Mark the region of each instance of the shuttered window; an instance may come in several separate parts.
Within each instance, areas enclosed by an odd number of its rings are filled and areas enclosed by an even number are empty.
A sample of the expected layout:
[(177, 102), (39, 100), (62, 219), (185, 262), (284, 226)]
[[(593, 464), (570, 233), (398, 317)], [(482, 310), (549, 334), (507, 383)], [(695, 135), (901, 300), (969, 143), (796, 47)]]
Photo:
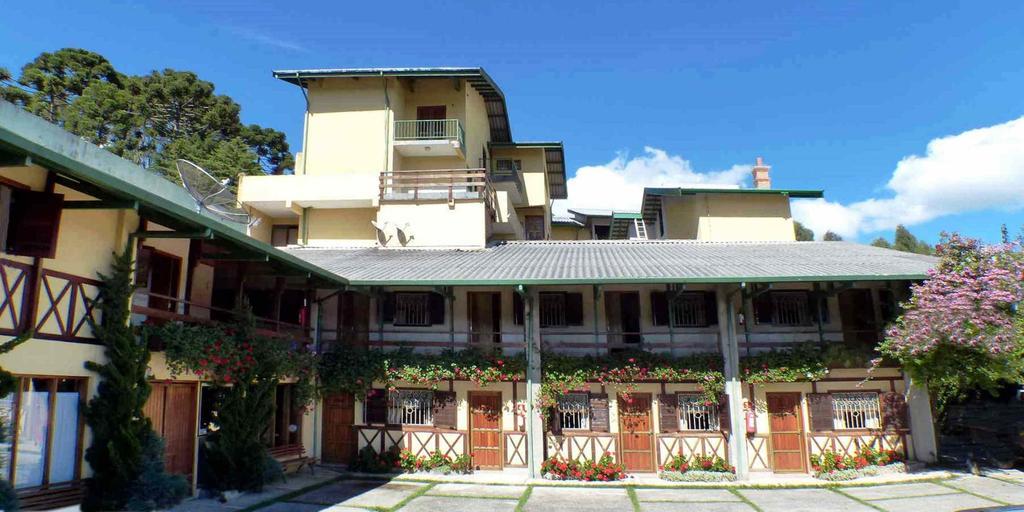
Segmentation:
[(426, 292), (395, 292), (384, 295), (383, 313), (384, 321), (392, 323), (396, 326), (426, 326), (445, 323), (445, 299), (441, 294)]
[(821, 304), (820, 295), (815, 295), (808, 291), (781, 291), (765, 293), (756, 297), (753, 302), (756, 324), (771, 324), (781, 326), (805, 326), (814, 324), (818, 321), (819, 309), (822, 323), (829, 323), (829, 313), (828, 308)]
[(9, 217), (5, 243), (5, 250), (8, 254), (44, 258), (51, 258), (55, 257), (64, 197), (63, 195), (44, 192), (38, 192), (20, 189), (10, 189)]
[(879, 403), (878, 394), (873, 392), (846, 392), (842, 393), (832, 393), (833, 428), (837, 430), (850, 430), (877, 429), (881, 427), (881, 413)]
[[(687, 292), (678, 295), (673, 304), (673, 327), (704, 327), (717, 324), (717, 310), (714, 292)], [(666, 292), (652, 292), (651, 298), (653, 322), (655, 326), (664, 326), (669, 324), (669, 305)]]
[(678, 394), (679, 430), (684, 431), (720, 431), (719, 405), (707, 401), (702, 395), (696, 394)]
[(590, 430), (590, 406), (588, 393), (568, 393), (560, 398), (558, 404), (558, 414), (560, 418), (560, 425), (563, 430)]
[(433, 425), (433, 392), (428, 390), (396, 390), (390, 392), (388, 396), (388, 424), (403, 425)]

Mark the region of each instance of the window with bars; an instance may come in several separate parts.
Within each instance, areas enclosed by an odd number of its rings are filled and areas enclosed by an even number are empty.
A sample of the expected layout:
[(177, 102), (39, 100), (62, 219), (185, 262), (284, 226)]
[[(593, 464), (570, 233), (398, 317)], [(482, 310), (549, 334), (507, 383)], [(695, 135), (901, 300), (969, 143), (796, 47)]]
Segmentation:
[(707, 301), (704, 293), (684, 293), (678, 297), (674, 303), (674, 326), (679, 327), (703, 327), (708, 325)]
[(848, 393), (832, 393), (833, 429), (840, 430), (875, 429), (881, 428), (881, 415), (878, 394), (873, 392), (852, 392)]
[(562, 430), (590, 430), (590, 407), (588, 394), (584, 393), (569, 393), (564, 395), (559, 399), (558, 408), (561, 425)]
[(495, 160), (494, 174), (498, 176), (509, 176), (513, 175), (522, 169), (522, 160), (516, 159), (508, 159), (500, 158)]
[(541, 327), (563, 327), (567, 325), (566, 308), (566, 296), (562, 293), (539, 293), (540, 311), (540, 323)]
[(396, 293), (394, 296), (395, 309), (394, 314), (394, 325), (399, 326), (431, 326), (429, 293)]
[(773, 324), (784, 326), (800, 326), (810, 324), (810, 319), (808, 315), (809, 310), (808, 293), (800, 291), (798, 292), (778, 292), (772, 294), (772, 298), (774, 313)]
[(433, 424), (433, 392), (428, 390), (396, 390), (390, 392), (388, 396), (388, 424), (415, 425), (424, 425), (428, 426)]
[(720, 428), (718, 405), (713, 403), (708, 404), (706, 400), (702, 395), (694, 394), (678, 394), (678, 399), (679, 421), (679, 429), (682, 431), (718, 431)]

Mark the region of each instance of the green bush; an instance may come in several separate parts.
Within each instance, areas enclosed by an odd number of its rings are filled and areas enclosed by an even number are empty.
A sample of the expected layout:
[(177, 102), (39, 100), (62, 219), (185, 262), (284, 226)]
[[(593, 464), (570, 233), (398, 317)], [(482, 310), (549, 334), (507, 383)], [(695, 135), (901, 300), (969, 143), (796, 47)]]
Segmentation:
[(398, 447), (394, 445), (391, 449), (379, 454), (371, 446), (367, 446), (359, 450), (356, 459), (351, 466), (353, 471), (367, 473), (386, 473), (395, 471), (400, 466), (400, 452)]

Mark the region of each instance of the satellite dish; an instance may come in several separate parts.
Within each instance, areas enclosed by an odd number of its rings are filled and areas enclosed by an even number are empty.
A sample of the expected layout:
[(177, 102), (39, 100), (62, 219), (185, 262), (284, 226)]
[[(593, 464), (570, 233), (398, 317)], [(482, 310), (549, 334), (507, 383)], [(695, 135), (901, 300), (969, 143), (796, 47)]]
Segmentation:
[(248, 225), (252, 225), (252, 218), (249, 213), (238, 205), (237, 197), (229, 190), (230, 179), (219, 180), (194, 163), (183, 159), (177, 159), (176, 166), (185, 189), (192, 195), (196, 202), (198, 211), (205, 209), (216, 216), (229, 221)]
[(370, 220), (371, 223), (374, 227), (380, 234), (383, 244), (385, 244), (389, 241), (395, 236), (395, 228), (390, 221), (385, 221), (382, 223), (380, 223), (375, 220)]
[(401, 243), (404, 245), (413, 239), (414, 237), (413, 231), (411, 227), (411, 223), (407, 222), (402, 226), (397, 228), (397, 232), (399, 236)]

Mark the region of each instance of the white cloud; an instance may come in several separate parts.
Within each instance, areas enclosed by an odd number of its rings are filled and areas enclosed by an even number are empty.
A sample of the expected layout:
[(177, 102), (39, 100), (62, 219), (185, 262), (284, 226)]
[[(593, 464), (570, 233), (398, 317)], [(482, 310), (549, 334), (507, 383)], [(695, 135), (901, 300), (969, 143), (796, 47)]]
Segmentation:
[(554, 212), (564, 214), (567, 208), (587, 208), (621, 210), (640, 210), (643, 187), (716, 186), (737, 186), (746, 182), (752, 168), (748, 165), (735, 165), (725, 171), (695, 172), (690, 162), (677, 155), (671, 155), (660, 149), (645, 146), (643, 155), (628, 158), (626, 154), (620, 154), (606, 164), (580, 167), (567, 182), (569, 200), (555, 201)]
[(892, 193), (891, 197), (868, 199), (846, 205), (821, 199), (793, 201), (793, 216), (821, 236), (827, 229), (849, 238), (868, 232), (893, 229), (897, 224), (914, 225), (948, 215), (990, 209), (1018, 210), (1024, 207), (1024, 116), (1009, 122), (936, 139), (929, 142), (924, 156), (913, 155), (903, 158), (897, 165), (885, 188)]

